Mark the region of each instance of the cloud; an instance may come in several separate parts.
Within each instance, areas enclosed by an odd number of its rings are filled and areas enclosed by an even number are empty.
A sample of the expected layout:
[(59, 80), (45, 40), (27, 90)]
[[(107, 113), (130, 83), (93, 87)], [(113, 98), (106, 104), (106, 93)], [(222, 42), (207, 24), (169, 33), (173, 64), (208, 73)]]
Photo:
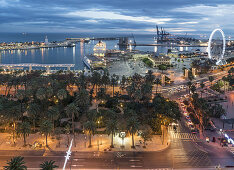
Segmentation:
[(20, 1), (18, 0), (0, 0), (0, 7), (3, 7), (14, 6), (16, 2), (17, 3)]
[(42, 0), (38, 1), (32, 0), (0, 0), (0, 31), (21, 32), (44, 32), (48, 31), (59, 32), (63, 31), (66, 32), (84, 31), (97, 32), (120, 32), (147, 33), (155, 32), (155, 26), (156, 24), (165, 28), (169, 32), (176, 33), (180, 32), (209, 33), (216, 28), (221, 28), (226, 32), (233, 32), (234, 24), (232, 21), (234, 20), (234, 0), (228, 0), (223, 1), (219, 0), (176, 0), (148, 0), (144, 1), (140, 0), (120, 0), (116, 1), (104, 0), (52, 0)]
[(63, 16), (68, 17), (81, 17), (94, 19), (115, 20), (121, 20), (137, 22), (147, 22), (157, 24), (164, 24), (167, 22), (173, 20), (170, 18), (154, 18), (146, 16), (131, 16), (122, 14), (119, 12), (107, 11), (100, 9), (90, 9), (86, 10), (82, 10), (70, 12), (63, 14)]

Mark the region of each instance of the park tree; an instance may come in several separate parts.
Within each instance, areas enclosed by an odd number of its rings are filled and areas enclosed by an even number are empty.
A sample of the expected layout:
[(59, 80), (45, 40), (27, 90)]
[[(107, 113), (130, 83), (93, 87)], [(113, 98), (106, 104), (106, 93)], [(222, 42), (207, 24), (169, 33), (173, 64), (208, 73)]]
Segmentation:
[(47, 142), (48, 135), (50, 135), (52, 131), (53, 127), (53, 126), (50, 120), (47, 119), (43, 120), (40, 124), (40, 132), (45, 135), (46, 145), (48, 148), (48, 140)]
[(8, 163), (7, 161), (7, 166), (4, 166), (4, 170), (27, 170), (27, 167), (25, 165), (24, 158), (20, 156), (15, 157), (11, 158), (11, 159)]
[(41, 170), (53, 170), (59, 167), (56, 165), (55, 166), (55, 161), (49, 160), (51, 161), (46, 161), (41, 164), (40, 165)]
[(136, 115), (132, 115), (134, 116), (129, 117), (127, 121), (127, 129), (130, 134), (132, 137), (132, 146), (130, 147), (135, 148), (134, 140), (134, 136), (137, 131), (139, 130), (139, 126), (140, 124)]
[(113, 119), (109, 119), (106, 126), (106, 131), (109, 136), (111, 133), (111, 143), (110, 147), (113, 148), (114, 148), (114, 144), (113, 141), (114, 135), (117, 130), (117, 120)]
[(26, 137), (29, 136), (29, 135), (31, 131), (31, 126), (29, 122), (25, 121), (23, 122), (18, 126), (16, 132), (17, 130), (17, 134), (20, 134), (18, 135), (23, 136), (24, 142), (24, 146), (26, 146)]
[(92, 147), (92, 145), (91, 140), (92, 142), (91, 136), (95, 134), (96, 130), (96, 126), (95, 122), (91, 120), (92, 121), (87, 121), (84, 125), (84, 129), (85, 129), (89, 136), (89, 146), (87, 147)]

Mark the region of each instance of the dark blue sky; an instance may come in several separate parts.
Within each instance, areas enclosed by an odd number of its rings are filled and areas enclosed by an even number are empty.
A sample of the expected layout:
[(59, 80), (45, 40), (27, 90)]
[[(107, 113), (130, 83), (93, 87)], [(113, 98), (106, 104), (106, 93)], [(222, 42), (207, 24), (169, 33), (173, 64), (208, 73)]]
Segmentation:
[(233, 33), (234, 23), (234, 0), (151, 0), (0, 0), (0, 32), (97, 32), (136, 33), (154, 33), (156, 24), (165, 27), (168, 32), (195, 34), (200, 33), (209, 33), (216, 28), (220, 28), (229, 33)]

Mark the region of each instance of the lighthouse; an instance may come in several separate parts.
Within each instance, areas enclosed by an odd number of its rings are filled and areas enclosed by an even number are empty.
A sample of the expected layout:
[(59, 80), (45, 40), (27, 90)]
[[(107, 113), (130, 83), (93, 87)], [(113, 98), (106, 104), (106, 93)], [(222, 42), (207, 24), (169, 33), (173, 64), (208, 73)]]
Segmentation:
[(45, 38), (45, 45), (48, 45), (49, 44), (47, 36)]

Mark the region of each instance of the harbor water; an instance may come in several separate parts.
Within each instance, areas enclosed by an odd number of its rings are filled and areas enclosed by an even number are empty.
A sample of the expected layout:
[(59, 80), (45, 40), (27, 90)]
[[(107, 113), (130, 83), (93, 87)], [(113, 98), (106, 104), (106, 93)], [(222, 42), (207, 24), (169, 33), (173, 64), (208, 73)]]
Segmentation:
[[(0, 63), (3, 64), (33, 63), (44, 64), (75, 64), (75, 69), (80, 70), (84, 69), (84, 65), (81, 58), (85, 55), (93, 53), (93, 46), (99, 41), (91, 41), (87, 44), (77, 43), (75, 47), (67, 47), (45, 48), (38, 49), (18, 50), (12, 50), (0, 51)], [(90, 37), (111, 37), (132, 36), (130, 35), (126, 35), (104, 34), (77, 34), (55, 33), (47, 33), (49, 34), (41, 33), (28, 33), (24, 34), (20, 33), (0, 33), (0, 43), (5, 42), (9, 43), (10, 42), (44, 42), (46, 35), (50, 42), (57, 41), (63, 41), (67, 38), (78, 38), (83, 37), (81, 38)], [(140, 46), (135, 47), (136, 50), (156, 52), (158, 54), (163, 53), (167, 53), (167, 50), (173, 47)], [(148, 35), (134, 35), (135, 41), (140, 44), (151, 44), (155, 43), (153, 37), (155, 36), (147, 34)], [(107, 49), (118, 49), (118, 44), (117, 46), (118, 41), (113, 40), (111, 41), (105, 41)], [(186, 47), (182, 48), (178, 47), (177, 49), (180, 51), (188, 51), (193, 49), (195, 50), (199, 47)], [(206, 51), (206, 48), (202, 47), (204, 48), (200, 48), (201, 51)]]

